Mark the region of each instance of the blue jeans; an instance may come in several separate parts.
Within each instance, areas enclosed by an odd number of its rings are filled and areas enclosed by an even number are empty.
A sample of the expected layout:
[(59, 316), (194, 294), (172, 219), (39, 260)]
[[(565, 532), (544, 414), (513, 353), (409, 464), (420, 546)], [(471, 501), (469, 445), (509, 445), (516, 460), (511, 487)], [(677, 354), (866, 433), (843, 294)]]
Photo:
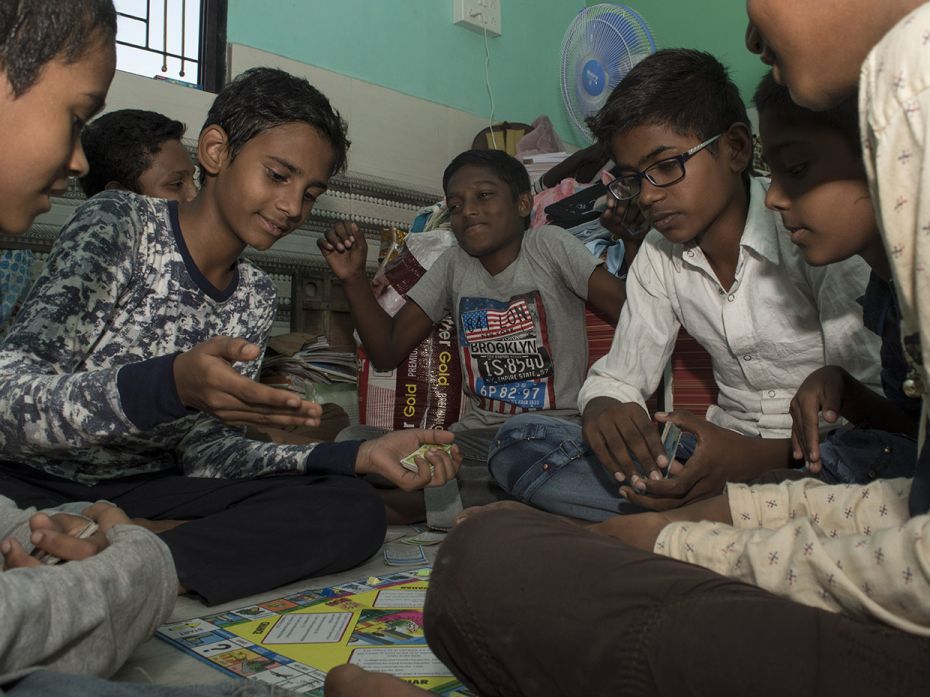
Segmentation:
[[(519, 500), (540, 509), (585, 520), (600, 521), (615, 515), (638, 512), (642, 510), (619, 496), (619, 485), (584, 442), (580, 425), (541, 415), (523, 414), (510, 419), (500, 428), (489, 452), (488, 465), (492, 475), (504, 490)], [(834, 429), (821, 445), (822, 472), (817, 477), (831, 484), (865, 484), (875, 479), (913, 476), (917, 456), (916, 441), (908, 437), (872, 429)], [(685, 463), (696, 447), (694, 436), (686, 433), (682, 436), (676, 459)]]
[(831, 484), (865, 484), (880, 478), (913, 477), (917, 458), (917, 444), (914, 438), (879, 430), (864, 428), (836, 429), (830, 432), (820, 446), (822, 470), (817, 477)]
[[(583, 439), (581, 425), (560, 419), (528, 413), (512, 417), (500, 428), (489, 452), (488, 465), (492, 475), (504, 490), (519, 500), (540, 509), (585, 520), (600, 521), (616, 515), (639, 512), (643, 510), (619, 496), (619, 484), (597, 458)], [(696, 441), (691, 434), (683, 434), (676, 459), (684, 463), (693, 452)]]

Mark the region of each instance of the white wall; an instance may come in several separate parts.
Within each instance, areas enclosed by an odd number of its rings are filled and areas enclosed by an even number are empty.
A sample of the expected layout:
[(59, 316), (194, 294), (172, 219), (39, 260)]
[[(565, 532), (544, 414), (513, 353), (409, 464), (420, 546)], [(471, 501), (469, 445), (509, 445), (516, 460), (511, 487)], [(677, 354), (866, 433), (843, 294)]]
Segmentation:
[[(305, 77), (323, 92), (347, 121), (352, 142), (349, 157), (349, 174), (435, 192), (440, 192), (442, 171), (454, 156), (469, 147), (475, 134), (487, 125), (486, 121), (471, 114), (242, 45), (232, 44), (229, 59), (230, 74), (236, 75), (252, 66), (272, 66)], [(154, 109), (188, 124), (188, 140), (195, 140), (213, 99), (212, 94), (166, 82), (117, 71), (107, 100), (106, 111), (127, 108)]]

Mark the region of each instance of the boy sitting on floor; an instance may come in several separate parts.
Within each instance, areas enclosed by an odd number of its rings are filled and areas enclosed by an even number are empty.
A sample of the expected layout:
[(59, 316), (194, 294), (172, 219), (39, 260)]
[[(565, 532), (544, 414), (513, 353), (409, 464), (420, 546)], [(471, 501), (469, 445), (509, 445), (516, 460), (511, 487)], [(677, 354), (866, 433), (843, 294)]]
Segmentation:
[[(349, 568), (369, 557), (384, 541), (385, 511), (374, 489), (355, 475), (375, 472), (407, 490), (446, 482), (457, 470), (458, 454), (432, 451), (413, 473), (398, 462), (423, 443), (451, 443), (451, 433), (410, 431), (369, 442), (291, 446), (257, 442), (201, 411), (208, 410), (231, 422), (271, 423), (277, 414), (301, 423), (320, 413), (317, 405), (304, 405), (296, 395), (254, 383), (259, 346), (264, 345), (274, 318), (274, 289), (267, 276), (239, 257), (247, 245), (264, 250), (302, 224), (333, 174), (343, 167), (348, 144), (344, 123), (323, 95), (305, 81), (278, 70), (257, 68), (240, 75), (217, 96), (200, 135), (198, 153), (205, 184), (190, 203), (159, 200), (121, 191), (103, 192), (83, 204), (65, 226), (32, 293), (0, 349), (0, 436), (6, 461), (0, 469), (0, 489), (21, 505), (51, 506), (68, 501), (106, 499), (153, 526), (172, 552), (181, 586), (213, 604), (269, 589), (308, 576)], [(239, 351), (245, 376), (229, 392), (204, 390), (214, 380), (230, 384), (227, 373), (204, 368), (203, 355), (232, 357)], [(284, 393), (283, 409), (264, 408), (265, 394), (272, 405)]]
[[(914, 480), (882, 481), (860, 486), (828, 486), (813, 480), (755, 487), (731, 486), (716, 517), (710, 500), (674, 512), (680, 521), (717, 520), (732, 524), (663, 521), (658, 513), (613, 518), (598, 536), (529, 511), (489, 510), (466, 520), (446, 541), (436, 562), (425, 611), (429, 644), (475, 693), (548, 695), (599, 692), (706, 697), (734, 693), (758, 695), (925, 695), (930, 681), (930, 577), (929, 459), (923, 448)], [(930, 4), (915, 0), (812, 2), (808, 0), (747, 0), (752, 27), (746, 43), (766, 61), (800, 104), (823, 110), (855, 94), (861, 67), (860, 112), (869, 182), (897, 288), (911, 389), (930, 384), (930, 355), (920, 350), (930, 344), (929, 297), (922, 257), (927, 253), (925, 151), (930, 123), (930, 58), (924, 41), (930, 30)], [(371, 694), (393, 697), (424, 694), (396, 679), (347, 666), (329, 673), (327, 697), (352, 697)], [(591, 614), (540, 614), (539, 606), (578, 587), (584, 582)], [(515, 596), (500, 600), (501, 586), (533, 589)], [(689, 565), (631, 547), (688, 559)], [(775, 547), (790, 546), (788, 556)]]
[(107, 113), (94, 120), (82, 132), (81, 141), (91, 170), (78, 180), (85, 195), (89, 198), (104, 190), (126, 190), (147, 196), (188, 202), (196, 196), (197, 188), (194, 182), (194, 165), (186, 147), (180, 142), (187, 128), (183, 123), (156, 112), (136, 109), (125, 109)]
[[(153, 197), (189, 201), (196, 195), (197, 190), (193, 180), (194, 166), (189, 153), (180, 140), (185, 130), (185, 125), (155, 112), (138, 110), (122, 110), (106, 114), (94, 120), (81, 134), (82, 147), (91, 170), (77, 181), (88, 198), (103, 190), (122, 189)], [(0, 313), (0, 326), (4, 327), (18, 312), (19, 304), (11, 299), (6, 302)], [(0, 253), (19, 260), (24, 254), (31, 268), (32, 254), (31, 250), (8, 250)], [(30, 283), (27, 272), (20, 298), (24, 300)], [(11, 264), (21, 263), (25, 266), (25, 262), (11, 260)]]
[[(744, 481), (791, 463), (789, 402), (805, 377), (824, 364), (840, 364), (865, 384), (878, 384), (877, 338), (864, 329), (858, 304), (868, 274), (860, 259), (816, 269), (807, 265), (773, 213), (765, 209), (765, 182), (748, 176), (752, 142), (746, 112), (737, 88), (719, 61), (708, 53), (679, 49), (661, 51), (636, 64), (591, 122), (593, 133), (611, 147), (618, 174), (608, 190), (620, 200), (636, 200), (654, 228), (641, 246), (627, 279), (627, 298), (609, 354), (593, 365), (578, 397), (584, 426), (552, 421), (532, 413), (514, 418), (502, 428), (488, 462), (493, 475), (508, 492), (535, 507), (595, 521), (635, 509), (629, 502), (651, 508), (668, 508), (721, 491), (727, 480)], [(706, 421), (690, 414), (660, 415), (695, 435), (682, 440), (676, 464), (670, 463), (644, 402), (655, 391), (681, 326), (711, 354), (720, 401), (708, 409)]]
[[(19, 510), (9, 498), (0, 495), (0, 552), (4, 558), (0, 579), (0, 611), (5, 619), (0, 634), (0, 685), (4, 694), (88, 694), (72, 687), (85, 680), (51, 671), (109, 675), (171, 614), (178, 581), (168, 548), (152, 533), (132, 524), (120, 510), (103, 502), (86, 507), (85, 517), (54, 511)], [(7, 176), (0, 176), (0, 229), (7, 236), (25, 233), (36, 215), (50, 208), (49, 194), (65, 191), (69, 176), (80, 176), (88, 168), (79, 141), (80, 125), (102, 107), (115, 67), (116, 13), (110, 0), (33, 0), (28, 3), (0, 0), (0, 168)], [(89, 518), (99, 525), (98, 532), (83, 540), (74, 537)], [(44, 565), (31, 552), (54, 554), (63, 561), (56, 566)]]
[[(828, 365), (813, 372), (803, 383), (791, 403), (793, 456), (806, 461), (808, 469), (829, 483), (866, 482), (874, 479), (913, 476), (921, 401), (904, 392), (907, 368), (900, 337), (900, 314), (891, 280), (891, 269), (874, 215), (863, 162), (856, 101), (850, 98), (829, 111), (813, 112), (794, 104), (786, 87), (778, 85), (770, 73), (759, 84), (754, 99), (758, 111), (763, 154), (771, 170), (771, 182), (766, 195), (766, 206), (781, 214), (785, 226), (807, 262), (818, 267), (858, 255), (873, 269), (862, 303), (864, 324), (881, 338), (881, 377), (884, 397), (865, 386), (840, 365)], [(819, 424), (821, 413), (826, 422), (835, 423), (841, 416), (858, 427), (832, 430), (821, 444)]]
[[(527, 231), (532, 199), (529, 177), (521, 162), (497, 150), (471, 150), (458, 155), (444, 171), (443, 186), (458, 246), (446, 251), (407, 294), (408, 301), (392, 319), (377, 303), (366, 274), (367, 245), (355, 226), (337, 225), (319, 244), (330, 266), (344, 284), (353, 318), (366, 351), (377, 368), (388, 369), (396, 367), (448, 312), (453, 315), (457, 330), (465, 391), (470, 401), (468, 414), (451, 427), (466, 461), (459, 479), (465, 506), (499, 498), (487, 476), (486, 461), (488, 448), (499, 425), (514, 414), (543, 411), (560, 419), (577, 420), (577, 394), (585, 373), (587, 357), (584, 306), (587, 299), (606, 316), (616, 319), (625, 298), (622, 282), (607, 272), (582, 244), (563, 229), (549, 226)], [(451, 503), (431, 499), (433, 492), (426, 493), (427, 520), (433, 527), (448, 527), (462, 506), (457, 488), (453, 484), (434, 498), (448, 492)]]

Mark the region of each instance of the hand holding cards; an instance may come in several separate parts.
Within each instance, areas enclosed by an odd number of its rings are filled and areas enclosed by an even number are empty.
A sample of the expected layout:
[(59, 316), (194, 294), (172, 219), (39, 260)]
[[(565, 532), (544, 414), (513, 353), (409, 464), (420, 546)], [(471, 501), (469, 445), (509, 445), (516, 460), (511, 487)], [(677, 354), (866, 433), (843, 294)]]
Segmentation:
[[(451, 453), (452, 444), (424, 444), (417, 448), (416, 450), (400, 460), (401, 464), (404, 468), (414, 472), (418, 472), (416, 458), (421, 458), (426, 459), (426, 454), (431, 450), (440, 450)], [(434, 465), (427, 460), (430, 470), (431, 475), (434, 474)]]
[[(88, 518), (86, 524), (70, 534), (77, 539), (84, 539), (88, 538), (98, 531), (99, 527), (96, 522)], [(47, 565), (53, 565), (62, 562), (61, 558), (36, 547), (31, 554), (35, 559)]]
[[(459, 449), (453, 445), (454, 435), (448, 431), (427, 429), (401, 429), (361, 443), (356, 456), (355, 472), (360, 475), (377, 474), (387, 479), (404, 491), (416, 491), (428, 486), (440, 486), (455, 478), (462, 459)], [(417, 464), (430, 465), (417, 468)]]
[(672, 463), (675, 459), (682, 434), (681, 428), (671, 422), (666, 422), (661, 437), (664, 452), (668, 458), (669, 464), (665, 471), (664, 476), (667, 480), (671, 471), (671, 467)]

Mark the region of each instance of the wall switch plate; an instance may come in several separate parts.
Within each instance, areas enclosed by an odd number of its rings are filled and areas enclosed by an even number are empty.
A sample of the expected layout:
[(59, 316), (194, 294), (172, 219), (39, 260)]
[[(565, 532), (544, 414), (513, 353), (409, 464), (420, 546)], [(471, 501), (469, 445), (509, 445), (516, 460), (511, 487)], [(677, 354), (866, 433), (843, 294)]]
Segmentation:
[(453, 0), (453, 23), (482, 34), (486, 31), (488, 36), (500, 36), (502, 31), (501, 24), (501, 17), (500, 0)]

